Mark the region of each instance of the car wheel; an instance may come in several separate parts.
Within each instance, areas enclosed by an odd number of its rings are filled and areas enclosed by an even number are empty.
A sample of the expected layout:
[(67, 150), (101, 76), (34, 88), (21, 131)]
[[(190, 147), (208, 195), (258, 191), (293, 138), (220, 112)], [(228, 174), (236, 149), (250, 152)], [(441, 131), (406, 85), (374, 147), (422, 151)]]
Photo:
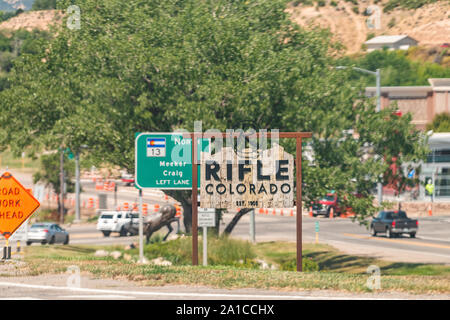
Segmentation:
[(102, 231), (102, 232), (104, 236), (105, 237), (109, 237), (110, 235), (110, 231)]
[(370, 230), (371, 235), (375, 237), (376, 235), (377, 237), (377, 232), (375, 230), (373, 225), (371, 225)]
[(69, 244), (69, 236), (68, 234), (63, 244), (65, 245)]
[(415, 238), (416, 237), (416, 233), (414, 232), (412, 233), (410, 233), (410, 238)]
[(119, 234), (122, 238), (122, 236), (126, 236), (126, 232), (124, 226), (122, 226), (120, 230)]
[(388, 238), (392, 238), (393, 236), (393, 235), (390, 229), (388, 227), (386, 230), (386, 237)]
[(46, 245), (48, 243), (46, 241), (42, 241), (41, 244), (42, 245)]
[(31, 241), (27, 241), (26, 244), (28, 246), (29, 246), (33, 243)]
[(54, 244), (55, 242), (55, 238), (53, 235), (49, 242), (49, 244)]

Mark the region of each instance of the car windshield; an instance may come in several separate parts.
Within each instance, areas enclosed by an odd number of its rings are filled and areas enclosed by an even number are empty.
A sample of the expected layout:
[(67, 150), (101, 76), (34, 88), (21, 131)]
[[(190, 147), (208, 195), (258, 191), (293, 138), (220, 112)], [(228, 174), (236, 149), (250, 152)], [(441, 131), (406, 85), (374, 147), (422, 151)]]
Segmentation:
[(407, 218), (406, 213), (403, 211), (396, 211), (394, 212), (389, 212), (387, 215), (389, 220), (390, 219), (403, 219)]
[(45, 224), (35, 224), (30, 227), (33, 229), (35, 229), (48, 228), (49, 226)]
[(332, 194), (328, 194), (330, 195), (327, 195), (320, 200), (324, 201), (334, 201), (334, 195)]
[(112, 219), (113, 217), (113, 215), (109, 214), (105, 214), (100, 217), (103, 219)]

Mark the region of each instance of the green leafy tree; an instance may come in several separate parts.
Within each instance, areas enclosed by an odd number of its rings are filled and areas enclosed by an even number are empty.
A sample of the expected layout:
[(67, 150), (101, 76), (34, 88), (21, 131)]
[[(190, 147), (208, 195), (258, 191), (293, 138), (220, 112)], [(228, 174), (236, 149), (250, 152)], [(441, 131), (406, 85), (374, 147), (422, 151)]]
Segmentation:
[(448, 113), (444, 112), (436, 115), (433, 120), (432, 123), (427, 124), (426, 129), (429, 130), (433, 130), (433, 132), (450, 132), (450, 113)]
[[(41, 155), (40, 160), (40, 165), (39, 170), (33, 176), (33, 180), (35, 184), (39, 182), (52, 187), (56, 194), (60, 195), (61, 191), (60, 170), (60, 153), (53, 153), (49, 154)], [(74, 182), (73, 184), (74, 168), (75, 168), (74, 161), (70, 161), (65, 154), (64, 165), (65, 189), (65, 193), (74, 192)], [(58, 212), (60, 212), (60, 203), (58, 200)]]
[[(446, 78), (450, 77), (450, 69), (435, 63), (427, 62), (420, 62), (411, 60), (406, 56), (407, 52), (400, 50), (396, 51), (382, 50), (375, 50), (360, 58), (354, 59), (347, 57), (341, 59), (339, 64), (350, 65), (354, 65), (365, 69), (372, 70), (381, 69), (381, 82), (382, 86), (411, 86), (428, 85), (428, 78)], [(360, 81), (367, 85), (375, 86), (375, 81), (374, 76), (362, 74), (358, 72), (352, 72), (352, 79), (356, 81)]]
[[(389, 117), (390, 109), (376, 114), (373, 102), (361, 96), (362, 84), (350, 81), (351, 72), (336, 70), (333, 53), (340, 48), (333, 45), (328, 32), (318, 29), (307, 31), (292, 23), (285, 11), (287, 2), (282, 0), (234, 1), (168, 1), (156, 0), (104, 1), (84, 0), (78, 2), (82, 13), (81, 28), (77, 30), (68, 29), (65, 22), (56, 32), (57, 36), (41, 44), (38, 54), (25, 54), (15, 61), (10, 77), (11, 87), (0, 93), (0, 141), (2, 146), (10, 145), (17, 153), (27, 145), (36, 151), (64, 146), (76, 151), (83, 144), (88, 144), (91, 157), (99, 163), (113, 163), (134, 172), (134, 132), (170, 131), (180, 128), (193, 130), (194, 120), (202, 120), (204, 129), (215, 128), (223, 131), (229, 128), (241, 128), (249, 124), (256, 129), (278, 129), (282, 131), (311, 131), (314, 162), (303, 161), (304, 185), (304, 200), (313, 201), (330, 189), (338, 190), (357, 211), (358, 218), (362, 223), (376, 211), (370, 191), (388, 166), (379, 155), (401, 154), (403, 159), (419, 160), (423, 154), (423, 144), (407, 117), (401, 119)], [(190, 192), (172, 191), (172, 195), (182, 202), (185, 212), (185, 227), (190, 230)], [(239, 212), (225, 231), (230, 233), (241, 216), (249, 211), (244, 209)], [(295, 153), (295, 142), (287, 140), (281, 142), (288, 152)], [(406, 144), (395, 149), (393, 138)], [(61, 8), (69, 6), (70, 1), (61, 1)], [(354, 197), (358, 192), (365, 197)]]
[(45, 10), (56, 9), (56, 0), (35, 0), (32, 5), (31, 11), (32, 10)]

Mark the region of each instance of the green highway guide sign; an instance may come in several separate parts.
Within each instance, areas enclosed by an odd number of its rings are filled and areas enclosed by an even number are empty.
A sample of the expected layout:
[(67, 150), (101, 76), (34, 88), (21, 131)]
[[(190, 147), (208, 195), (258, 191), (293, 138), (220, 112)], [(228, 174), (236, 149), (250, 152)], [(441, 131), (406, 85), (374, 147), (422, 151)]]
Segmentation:
[[(192, 159), (191, 155), (192, 147), (190, 138), (183, 138), (182, 133), (137, 133), (135, 137), (135, 186), (140, 189), (144, 188), (167, 189), (192, 189)], [(209, 151), (210, 143), (209, 139), (197, 139), (198, 147), (198, 159), (200, 159), (200, 151)], [(200, 171), (198, 171), (198, 181), (200, 181)]]

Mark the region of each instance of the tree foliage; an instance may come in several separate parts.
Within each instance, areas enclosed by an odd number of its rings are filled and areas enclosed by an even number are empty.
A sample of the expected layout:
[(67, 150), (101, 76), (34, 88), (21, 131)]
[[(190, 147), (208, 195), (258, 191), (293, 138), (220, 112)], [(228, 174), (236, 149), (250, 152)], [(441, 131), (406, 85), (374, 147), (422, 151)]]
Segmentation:
[[(82, 11), (81, 29), (69, 30), (64, 22), (56, 37), (41, 45), (38, 54), (26, 54), (16, 61), (10, 75), (11, 87), (0, 93), (0, 142), (18, 152), (28, 145), (36, 150), (69, 147), (75, 152), (84, 144), (90, 145), (90, 155), (97, 161), (112, 163), (134, 171), (134, 132), (171, 131), (177, 128), (193, 130), (194, 120), (202, 120), (204, 129), (215, 128), (221, 130), (251, 126), (256, 129), (278, 129), (282, 131), (313, 131), (311, 144), (315, 158), (314, 162), (303, 161), (304, 197), (307, 201), (315, 200), (332, 188), (348, 198), (349, 204), (361, 209), (357, 217), (362, 221), (375, 212), (370, 191), (388, 165), (379, 159), (395, 154), (402, 160), (417, 160), (424, 156), (424, 145), (419, 134), (410, 123), (410, 117), (391, 117), (391, 109), (376, 114), (373, 102), (361, 96), (362, 84), (351, 80), (351, 71), (336, 70), (332, 52), (337, 52), (327, 31), (316, 29), (307, 31), (292, 23), (284, 10), (287, 2), (282, 0), (235, 1), (155, 0), (105, 1), (85, 0), (77, 2)], [(188, 193), (176, 192), (182, 199), (186, 212), (190, 201)], [(295, 141), (282, 141), (288, 152), (295, 153)], [(61, 1), (61, 7), (67, 7), (71, 1)], [(357, 191), (365, 197), (353, 197)], [(351, 136), (350, 129), (359, 134)]]
[(31, 11), (32, 10), (45, 10), (56, 9), (56, 0), (35, 0), (32, 5)]
[(426, 128), (428, 130), (433, 130), (433, 132), (450, 132), (450, 113), (445, 112), (436, 115), (433, 120), (432, 123), (428, 124)]
[[(33, 176), (33, 180), (35, 184), (39, 182), (52, 187), (55, 193), (59, 195), (61, 191), (60, 174), (60, 153), (50, 153), (52, 154), (41, 155), (40, 160), (40, 165), (39, 170)], [(70, 161), (67, 157), (67, 155), (64, 155), (64, 166), (65, 188), (65, 193), (74, 192), (74, 185), (73, 181), (74, 173), (74, 167), (75, 169), (74, 161)], [(58, 202), (58, 210), (59, 212), (60, 202)]]
[[(436, 63), (412, 61), (407, 56), (407, 52), (400, 50), (396, 51), (382, 50), (375, 50), (359, 58), (355, 59), (347, 57), (342, 59), (340, 63), (346, 65), (354, 65), (365, 69), (372, 70), (381, 69), (381, 86), (410, 86), (429, 85), (428, 78), (450, 78), (450, 68), (444, 67)], [(375, 86), (375, 79), (373, 76), (364, 74), (358, 72), (354, 72), (351, 77), (356, 81), (360, 81), (367, 85)]]

